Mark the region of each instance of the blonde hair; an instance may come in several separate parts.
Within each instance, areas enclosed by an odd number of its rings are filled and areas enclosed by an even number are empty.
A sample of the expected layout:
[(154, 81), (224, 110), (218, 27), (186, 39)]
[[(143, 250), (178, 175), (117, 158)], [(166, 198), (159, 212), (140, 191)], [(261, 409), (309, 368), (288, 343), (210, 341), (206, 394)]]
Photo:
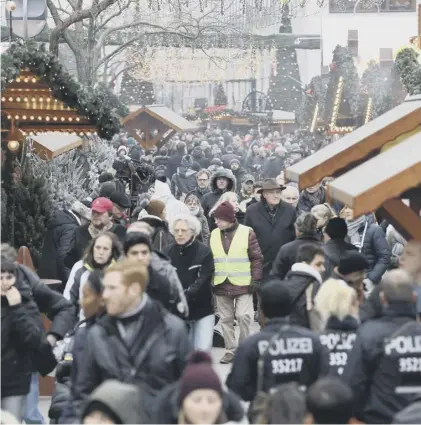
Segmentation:
[(322, 228), (326, 226), (329, 220), (335, 217), (336, 217), (336, 215), (332, 208), (328, 203), (324, 203), (324, 204), (315, 205), (311, 210), (311, 214), (315, 216), (317, 220), (317, 228)]
[(315, 307), (321, 317), (324, 324), (325, 325), (330, 316), (335, 316), (342, 321), (346, 316), (351, 314), (353, 307), (358, 304), (358, 299), (357, 292), (345, 282), (341, 280), (329, 279), (323, 283), (315, 298)]
[(212, 215), (219, 205), (224, 202), (237, 202), (238, 205), (238, 196), (235, 192), (231, 191), (229, 191), (222, 194), (217, 202), (214, 206), (209, 213), (209, 216), (213, 216)]

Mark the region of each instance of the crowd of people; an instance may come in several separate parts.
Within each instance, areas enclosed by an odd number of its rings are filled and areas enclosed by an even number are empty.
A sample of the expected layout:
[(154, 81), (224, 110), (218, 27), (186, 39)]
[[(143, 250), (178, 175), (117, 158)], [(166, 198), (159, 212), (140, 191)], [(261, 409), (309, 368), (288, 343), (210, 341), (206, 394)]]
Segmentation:
[[(38, 378), (55, 370), (55, 389), (48, 414), (51, 423), (140, 423), (214, 424), (229, 423), (421, 423), (421, 241), (406, 241), (390, 224), (373, 214), (355, 217), (351, 206), (328, 201), (325, 188), (331, 177), (301, 191), (285, 178), (285, 168), (315, 150), (309, 140), (291, 144), (297, 135), (265, 134), (234, 135), (229, 131), (209, 130), (204, 133), (180, 135), (153, 152), (142, 150), (131, 138), (119, 137), (114, 168), (99, 175), (99, 188), (88, 198), (75, 201), (69, 209), (57, 212), (47, 228), (38, 275), (17, 262), (17, 251), (5, 242), (1, 247), (2, 341), (1, 408), (21, 422), (44, 423), (38, 408)], [(125, 162), (147, 163), (154, 175), (134, 198), (130, 182), (123, 177)], [(222, 331), (225, 353), (216, 361), (231, 367), (226, 383), (221, 381), (212, 365), (212, 349), (216, 323)], [(59, 291), (53, 291), (39, 279), (57, 279), (63, 283)], [(44, 332), (40, 312), (47, 314), (53, 325)]]

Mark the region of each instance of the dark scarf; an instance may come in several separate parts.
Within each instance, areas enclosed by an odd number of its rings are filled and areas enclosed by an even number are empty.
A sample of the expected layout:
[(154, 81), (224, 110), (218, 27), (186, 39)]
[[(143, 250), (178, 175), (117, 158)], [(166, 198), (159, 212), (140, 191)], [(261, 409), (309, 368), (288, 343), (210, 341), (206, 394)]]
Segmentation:
[(279, 206), (279, 204), (273, 208), (272, 208), (267, 204), (266, 200), (263, 200), (263, 204), (265, 208), (269, 215), (271, 223), (273, 224), (276, 220), (276, 216)]
[(313, 193), (309, 193), (307, 190), (303, 190), (300, 196), (304, 199), (306, 205), (313, 207), (317, 205), (322, 204), (325, 202), (325, 195), (324, 190), (321, 186), (317, 191)]

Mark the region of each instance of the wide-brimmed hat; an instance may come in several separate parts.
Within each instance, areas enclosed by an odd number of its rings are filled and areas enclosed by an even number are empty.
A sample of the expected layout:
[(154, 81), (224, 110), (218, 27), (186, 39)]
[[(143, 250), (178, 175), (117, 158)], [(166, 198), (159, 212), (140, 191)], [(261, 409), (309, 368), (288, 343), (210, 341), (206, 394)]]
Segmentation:
[(286, 189), (286, 186), (280, 185), (275, 181), (277, 180), (270, 178), (272, 179), (265, 179), (262, 184), (262, 188), (259, 189), (257, 193), (262, 193), (262, 191), (267, 190), (273, 190), (277, 189), (284, 190)]

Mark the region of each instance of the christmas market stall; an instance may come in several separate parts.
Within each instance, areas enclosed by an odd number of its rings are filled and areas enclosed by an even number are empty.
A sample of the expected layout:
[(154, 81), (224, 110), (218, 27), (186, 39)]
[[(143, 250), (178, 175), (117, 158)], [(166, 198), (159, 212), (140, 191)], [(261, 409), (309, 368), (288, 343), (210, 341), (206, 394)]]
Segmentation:
[[(287, 169), (285, 177), (298, 183), (301, 190), (320, 182), (326, 175), (337, 178), (328, 186), (328, 194), (333, 198), (353, 208), (355, 216), (378, 210), (406, 238), (413, 238), (421, 240), (421, 220), (420, 216), (421, 202), (421, 95), (410, 97), (403, 103), (314, 154)], [(400, 200), (405, 199), (409, 201), (409, 206)]]
[(164, 105), (150, 105), (137, 108), (121, 121), (126, 131), (145, 149), (150, 149), (158, 145), (162, 145), (177, 132), (193, 131), (198, 130), (197, 125), (189, 121), (176, 113)]

